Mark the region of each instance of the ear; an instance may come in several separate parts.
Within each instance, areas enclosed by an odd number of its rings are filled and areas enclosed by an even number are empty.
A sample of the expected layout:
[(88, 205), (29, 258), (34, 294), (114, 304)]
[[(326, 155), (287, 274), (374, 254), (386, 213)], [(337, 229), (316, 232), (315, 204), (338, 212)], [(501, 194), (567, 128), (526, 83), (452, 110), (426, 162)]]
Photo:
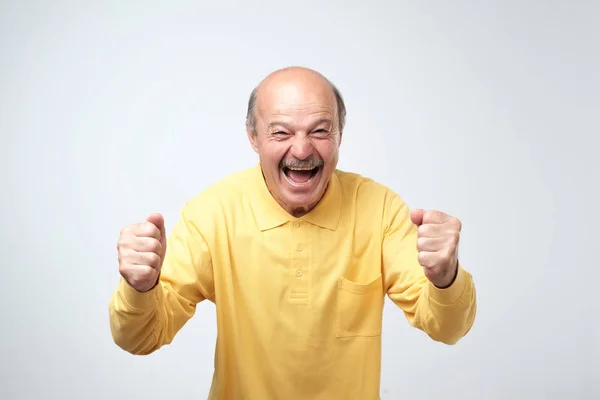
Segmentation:
[(251, 145), (254, 151), (258, 154), (259, 152), (258, 134), (253, 131), (252, 130), (247, 128), (247, 135)]

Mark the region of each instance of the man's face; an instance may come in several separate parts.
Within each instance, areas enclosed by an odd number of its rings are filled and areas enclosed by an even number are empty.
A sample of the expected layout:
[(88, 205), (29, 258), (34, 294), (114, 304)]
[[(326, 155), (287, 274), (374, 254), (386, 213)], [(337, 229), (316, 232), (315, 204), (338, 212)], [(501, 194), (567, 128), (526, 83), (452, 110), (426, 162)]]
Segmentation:
[(316, 77), (309, 76), (266, 83), (259, 91), (257, 106), (256, 133), (248, 133), (252, 146), (259, 156), (264, 176), (270, 191), (279, 204), (291, 214), (298, 216), (305, 214), (318, 203), (325, 191), (338, 162), (338, 151), (341, 139), (338, 123), (335, 97), (329, 85)]

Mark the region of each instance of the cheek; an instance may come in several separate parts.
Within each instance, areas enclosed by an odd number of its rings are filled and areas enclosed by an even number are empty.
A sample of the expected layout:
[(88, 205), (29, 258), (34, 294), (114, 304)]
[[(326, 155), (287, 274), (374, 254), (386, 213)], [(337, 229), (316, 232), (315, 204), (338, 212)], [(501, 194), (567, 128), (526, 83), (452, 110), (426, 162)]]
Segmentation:
[(271, 143), (267, 146), (264, 146), (262, 153), (261, 158), (270, 164), (278, 166), (285, 153), (285, 147), (278, 143)]
[(320, 156), (324, 161), (331, 162), (336, 160), (338, 155), (338, 146), (334, 140), (326, 140), (328, 141), (323, 141), (316, 144), (315, 147), (317, 151)]

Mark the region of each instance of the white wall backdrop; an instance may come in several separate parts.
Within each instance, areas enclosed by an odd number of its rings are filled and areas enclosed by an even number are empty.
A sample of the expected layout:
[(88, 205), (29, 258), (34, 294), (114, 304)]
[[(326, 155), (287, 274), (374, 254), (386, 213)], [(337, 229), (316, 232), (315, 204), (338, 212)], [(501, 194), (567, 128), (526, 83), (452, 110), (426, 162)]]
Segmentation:
[(394, 188), (413, 207), (437, 208), (460, 218), (464, 225), (461, 248), (462, 263), (473, 273), (478, 288), (479, 312), (473, 331), (454, 348), (435, 343), (409, 326), (399, 310), (387, 302), (384, 319), (383, 399), (600, 399), (599, 217), (599, 172), (597, 154), (600, 130), (600, 5), (591, 1), (413, 2), (403, 1), (237, 2), (161, 1), (0, 1), (0, 264), (1, 268), (0, 399), (206, 399), (212, 373), (216, 332), (214, 306), (205, 302), (171, 345), (148, 357), (134, 357), (118, 349), (110, 337), (107, 304), (118, 280), (116, 244), (120, 228), (158, 210), (171, 228), (184, 202), (211, 183), (258, 162), (245, 137), (244, 120), (247, 97), (259, 80), (271, 71), (291, 64), (316, 68), (337, 84), (346, 98), (349, 116), (341, 151), (340, 168), (362, 173)]

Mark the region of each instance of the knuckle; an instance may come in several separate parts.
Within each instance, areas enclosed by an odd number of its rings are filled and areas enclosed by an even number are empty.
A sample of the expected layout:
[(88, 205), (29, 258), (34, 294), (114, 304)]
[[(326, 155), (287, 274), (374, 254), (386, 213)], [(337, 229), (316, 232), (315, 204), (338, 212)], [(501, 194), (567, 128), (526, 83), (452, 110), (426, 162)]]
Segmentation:
[(443, 254), (443, 259), (444, 263), (449, 263), (452, 259), (453, 252), (451, 248), (446, 248)]
[(150, 229), (148, 222), (142, 222), (138, 225), (137, 230), (137, 236), (144, 237), (144, 236), (148, 236)]
[(455, 218), (455, 224), (457, 228), (458, 231), (460, 232), (462, 229), (462, 223), (459, 219)]
[(118, 256), (123, 259), (127, 259), (131, 258), (133, 252), (130, 245), (128, 244), (123, 244), (119, 247), (118, 252)]
[(134, 236), (139, 236), (141, 231), (142, 232), (143, 232), (144, 226), (144, 222), (140, 222), (129, 226), (128, 231), (129, 229), (130, 234)]
[(124, 262), (127, 258), (127, 251), (122, 248), (119, 248), (117, 254), (118, 259), (120, 263)]
[(454, 231), (452, 234), (452, 241), (454, 244), (459, 242), (460, 237), (460, 233), (458, 231)]
[(435, 275), (433, 271), (430, 269), (425, 269), (424, 272), (426, 277), (430, 280), (431, 280), (435, 279)]
[(132, 236), (134, 234), (136, 227), (135, 225), (128, 225), (123, 227), (122, 227), (120, 231), (120, 239), (125, 239)]
[(152, 237), (157, 238), (159, 234), (159, 231), (157, 227), (153, 224), (147, 221), (141, 224), (143, 225), (140, 228), (140, 235), (146, 237)]
[(121, 237), (117, 242), (117, 248), (120, 252), (121, 251), (127, 248), (129, 243), (129, 242), (125, 237)]
[(150, 265), (157, 267), (161, 265), (160, 264), (161, 259), (159, 255), (155, 253), (150, 253), (148, 257), (148, 259), (150, 263)]
[(423, 224), (431, 222), (433, 211), (427, 211), (423, 213)]
[(117, 244), (118, 247), (125, 247), (130, 243), (133, 236), (132, 232), (130, 229), (126, 229), (121, 231)]
[(449, 249), (456, 247), (459, 241), (459, 235), (457, 232), (453, 231), (446, 234), (444, 242), (446, 247)]
[(419, 252), (418, 259), (419, 259), (419, 263), (424, 267), (430, 267), (431, 261), (430, 263), (430, 258), (427, 253), (423, 252)]
[(131, 274), (131, 266), (127, 263), (121, 262), (119, 265), (119, 273), (124, 277), (127, 279)]
[(423, 218), (425, 222), (426, 219), (427, 221), (428, 222), (433, 222), (439, 220), (441, 213), (437, 210), (430, 210), (425, 213)]
[(162, 246), (159, 240), (155, 239), (153, 239), (150, 243), (150, 247), (151, 251), (158, 252), (160, 253), (162, 249)]
[(143, 283), (143, 279), (142, 279), (138, 276), (132, 276), (128, 281), (130, 285), (134, 287), (138, 287), (142, 285)]
[(136, 250), (141, 251), (147, 248), (148, 246), (148, 241), (147, 237), (143, 236), (137, 236), (134, 241), (134, 243)]

